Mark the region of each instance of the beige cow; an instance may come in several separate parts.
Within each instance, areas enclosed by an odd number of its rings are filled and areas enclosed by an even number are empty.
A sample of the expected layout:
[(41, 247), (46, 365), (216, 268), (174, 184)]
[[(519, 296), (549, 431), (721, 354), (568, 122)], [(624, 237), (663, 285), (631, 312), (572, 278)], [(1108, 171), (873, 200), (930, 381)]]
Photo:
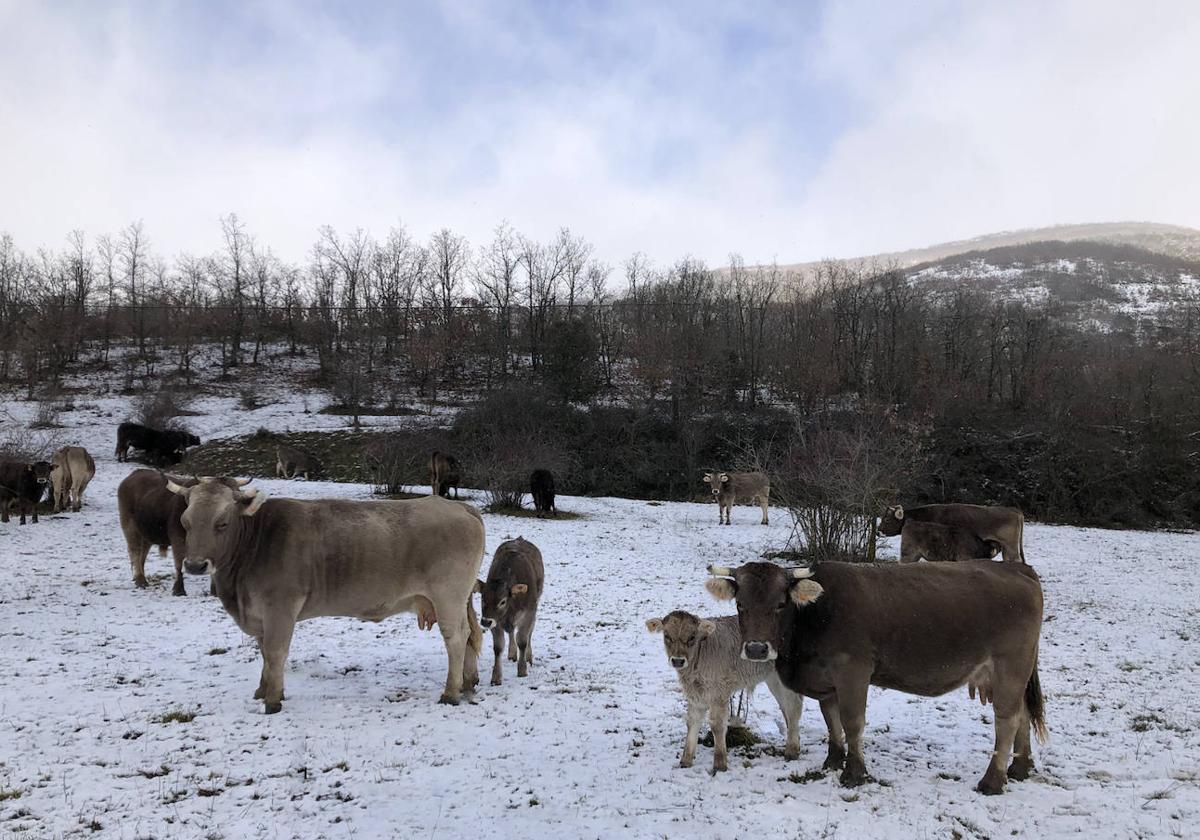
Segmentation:
[(192, 574), (211, 574), (217, 596), (241, 629), (256, 639), (264, 661), (255, 699), (263, 699), (267, 714), (281, 711), (284, 694), (283, 674), (296, 622), (321, 616), (347, 616), (375, 622), (401, 612), (416, 612), (422, 625), (437, 621), (448, 654), (448, 674), (440, 702), (458, 705), (462, 690), (472, 691), (478, 680), (477, 660), (483, 637), (470, 600), (484, 550), (484, 526), (479, 512), (466, 504), (435, 497), (398, 501), (370, 501), (267, 499), (256, 491), (238, 488), (214, 478), (201, 478), (189, 487), (171, 481), (167, 487), (188, 502), (181, 519), (186, 532), (186, 570)]
[(53, 511), (57, 513), (68, 508), (77, 513), (81, 510), (84, 492), (95, 474), (95, 462), (85, 448), (77, 446), (64, 446), (54, 453), (50, 461), (55, 468), (51, 474), (53, 497)]
[(739, 503), (760, 504), (762, 511), (761, 525), (769, 525), (768, 509), (770, 490), (770, 482), (766, 474), (761, 472), (738, 473), (734, 472), (709, 472), (704, 475), (702, 481), (710, 486), (712, 494), (719, 503), (719, 524), (730, 524), (730, 512), (733, 505)]

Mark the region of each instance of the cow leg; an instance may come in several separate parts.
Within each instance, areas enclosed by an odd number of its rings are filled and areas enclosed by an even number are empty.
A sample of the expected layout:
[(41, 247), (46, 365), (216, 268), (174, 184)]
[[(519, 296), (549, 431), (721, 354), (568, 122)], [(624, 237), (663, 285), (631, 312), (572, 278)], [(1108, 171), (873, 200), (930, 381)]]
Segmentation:
[[(986, 795), (996, 795), (1002, 793), (1007, 779), (1007, 766), (1022, 721), (1025, 681), (1013, 677), (1010, 669), (1003, 667), (1002, 663), (997, 663), (993, 693), (993, 707), (995, 722), (995, 735), (994, 750), (987, 770), (977, 785), (977, 790)], [(1024, 736), (1028, 740), (1028, 728)]]
[(706, 710), (703, 706), (689, 698), (687, 702), (686, 721), (687, 730), (684, 749), (679, 765), (682, 768), (687, 768), (692, 766), (698, 745), (699, 730), (704, 718)]
[(518, 660), (517, 646), (515, 638), (515, 628), (507, 631), (508, 635), (508, 657), (510, 661), (517, 662)]
[(836, 683), (838, 714), (845, 733), (847, 745), (847, 758), (840, 777), (840, 782), (843, 786), (852, 787), (857, 786), (869, 780), (865, 765), (862, 741), (864, 731), (869, 681), (869, 673), (851, 671)]
[(531, 616), (529, 622), (525, 652), (525, 661), (529, 664), (533, 664), (532, 637), (534, 628), (536, 624), (536, 613)]
[(728, 769), (726, 736), (729, 712), (729, 698), (709, 706), (709, 718), (714, 740), (714, 757), (712, 771), (712, 775)]
[(439, 619), (439, 624), (447, 650), (448, 660), (448, 674), (444, 690), (438, 702), (451, 705), (458, 705), (463, 687), (463, 672), (469, 635), (468, 622), (466, 612), (466, 599), (456, 602), (435, 602), (434, 607)]
[(822, 714), (826, 723), (828, 735), (828, 746), (827, 757), (823, 765), (824, 770), (841, 770), (845, 764), (846, 755), (844, 733), (841, 722), (836, 694), (819, 701)]
[(762, 510), (762, 516), (761, 525), (769, 525), (768, 498), (764, 496), (759, 498)]
[(128, 549), (133, 577), (133, 582), (137, 588), (147, 588), (148, 584), (144, 572), (145, 562), (151, 545), (141, 537), (136, 537), (128, 543)]
[[(185, 548), (177, 545), (172, 545), (172, 551), (175, 573), (172, 595), (177, 596), (185, 596), (186, 592), (183, 577), (183, 563), (186, 553)], [(160, 547), (160, 553), (165, 559), (166, 551), (166, 547)]]
[(1031, 750), (1030, 717), (1027, 708), (1023, 705), (1018, 720), (1014, 743), (1012, 762), (1008, 768), (1007, 775), (1010, 780), (1017, 781), (1024, 781), (1035, 768)]
[(522, 621), (518, 627), (516, 633), (518, 652), (518, 662), (517, 677), (524, 677), (528, 676), (528, 665), (531, 660), (530, 642), (533, 624), (532, 617)]
[(493, 625), (492, 631), (494, 659), (494, 665), (491, 677), (491, 685), (498, 686), (502, 684), (502, 674), (501, 661), (504, 648), (504, 630), (498, 625)]
[(803, 705), (803, 697), (786, 689), (779, 679), (777, 674), (773, 672), (767, 680), (767, 686), (777, 701), (784, 717), (786, 728), (786, 741), (784, 755), (786, 760), (798, 759), (800, 752), (800, 745), (798, 725)]
[(295, 625), (295, 612), (289, 612), (285, 614), (270, 615), (265, 619), (262, 642), (260, 646), (264, 662), (263, 674), (260, 680), (260, 687), (265, 714), (273, 714), (281, 711), (284, 697), (284, 669), (289, 652)]

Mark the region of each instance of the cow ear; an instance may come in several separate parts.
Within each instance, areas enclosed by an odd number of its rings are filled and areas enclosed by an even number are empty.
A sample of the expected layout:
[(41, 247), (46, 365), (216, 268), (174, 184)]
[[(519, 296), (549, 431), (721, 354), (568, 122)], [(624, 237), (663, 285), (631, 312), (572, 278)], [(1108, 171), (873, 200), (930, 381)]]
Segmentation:
[(648, 631), (652, 633), (661, 633), (663, 630), (663, 621), (657, 618), (653, 618), (646, 621), (645, 624)]
[(790, 588), (789, 593), (790, 598), (795, 605), (802, 607), (809, 605), (813, 603), (820, 598), (824, 591), (820, 584), (812, 580), (799, 580)]
[(712, 596), (718, 600), (731, 600), (735, 598), (737, 593), (737, 585), (735, 581), (725, 578), (710, 578), (705, 582), (705, 587)]
[(267, 494), (258, 490), (243, 491), (239, 501), (243, 506), (242, 515), (247, 516), (251, 516), (257, 513), (259, 509), (267, 499)]
[(51, 473), (55, 470), (61, 469), (60, 468), (61, 464), (57, 463), (53, 463), (50, 468)]
[(482, 580), (476, 579), (473, 586), (472, 590), (472, 594), (482, 594), (484, 587), (484, 583)]
[(514, 584), (510, 591), (512, 596), (522, 595), (528, 592), (528, 584)]
[(904, 520), (904, 510), (902, 506), (898, 505), (894, 507), (893, 513), (894, 517), (898, 520)]
[(702, 479), (703, 482), (706, 483), (711, 484), (713, 479), (713, 473), (705, 473)]
[(722, 484), (727, 483), (731, 480), (728, 473), (722, 473), (720, 476), (720, 480)]
[(168, 478), (167, 489), (173, 493), (182, 496), (186, 499), (189, 497), (192, 487), (188, 486), (182, 486), (169, 479)]
[(703, 620), (699, 622), (698, 628), (698, 632), (701, 638), (709, 638), (716, 629), (715, 623), (710, 620)]

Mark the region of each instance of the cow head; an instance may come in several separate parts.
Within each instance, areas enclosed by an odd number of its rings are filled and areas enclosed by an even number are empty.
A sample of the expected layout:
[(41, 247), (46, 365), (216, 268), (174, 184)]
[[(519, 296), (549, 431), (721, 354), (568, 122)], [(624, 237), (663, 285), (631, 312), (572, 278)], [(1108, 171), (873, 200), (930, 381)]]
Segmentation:
[(741, 657), (758, 662), (777, 659), (786, 622), (790, 621), (793, 609), (803, 609), (820, 598), (824, 591), (820, 584), (809, 579), (813, 573), (811, 569), (801, 567), (789, 569), (765, 562), (751, 562), (736, 568), (709, 566), (710, 577), (705, 586), (713, 596), (721, 600), (736, 600), (740, 631), (743, 641)]
[(887, 507), (881, 519), (878, 530), (881, 535), (888, 536), (895, 536), (900, 534), (904, 523), (905, 513), (902, 505), (895, 505)]
[(44, 460), (40, 460), (28, 465), (27, 469), (37, 483), (43, 485), (47, 484), (51, 477), (52, 472), (60, 468), (58, 464), (52, 464)]
[(696, 660), (699, 644), (716, 630), (716, 625), (711, 620), (703, 619), (684, 611), (673, 611), (661, 619), (655, 618), (646, 621), (646, 628), (653, 633), (662, 633), (665, 648), (671, 665), (678, 670), (682, 670)]
[(528, 585), (524, 583), (516, 583), (511, 569), (504, 568), (496, 578), (483, 582), (477, 581), (476, 590), (481, 593), (481, 609), (480, 624), (484, 630), (502, 625), (509, 614), (519, 612), (524, 608), (528, 594)]
[(715, 473), (709, 472), (704, 475), (702, 481), (710, 486), (713, 497), (718, 496), (725, 490), (727, 490), (730, 480), (728, 473), (724, 472)]
[(203, 477), (184, 484), (168, 478), (168, 490), (185, 498), (187, 505), (181, 518), (186, 534), (187, 557), (183, 563), (190, 574), (212, 574), (228, 558), (240, 532), (242, 516), (254, 516), (266, 499), (266, 495), (256, 490), (242, 490), (249, 480)]

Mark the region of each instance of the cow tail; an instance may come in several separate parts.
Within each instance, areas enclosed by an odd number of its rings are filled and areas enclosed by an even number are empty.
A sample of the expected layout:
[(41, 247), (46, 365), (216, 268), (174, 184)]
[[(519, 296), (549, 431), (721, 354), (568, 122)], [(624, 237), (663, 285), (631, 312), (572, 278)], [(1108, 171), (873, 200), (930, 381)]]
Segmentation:
[(477, 655), (481, 654), (483, 643), (483, 633), (473, 606), (473, 599), (469, 597), (467, 603), (467, 613), (469, 629), (468, 643)]
[(1048, 733), (1045, 720), (1044, 697), (1042, 693), (1036, 661), (1025, 690), (1025, 704), (1033, 730), (1039, 742), (1043, 744), (1048, 740)]
[(1018, 538), (1018, 549), (1021, 563), (1026, 563), (1024, 552), (1024, 545), (1023, 540), (1024, 526), (1025, 522), (1023, 512), (1020, 518), (1020, 524)]

